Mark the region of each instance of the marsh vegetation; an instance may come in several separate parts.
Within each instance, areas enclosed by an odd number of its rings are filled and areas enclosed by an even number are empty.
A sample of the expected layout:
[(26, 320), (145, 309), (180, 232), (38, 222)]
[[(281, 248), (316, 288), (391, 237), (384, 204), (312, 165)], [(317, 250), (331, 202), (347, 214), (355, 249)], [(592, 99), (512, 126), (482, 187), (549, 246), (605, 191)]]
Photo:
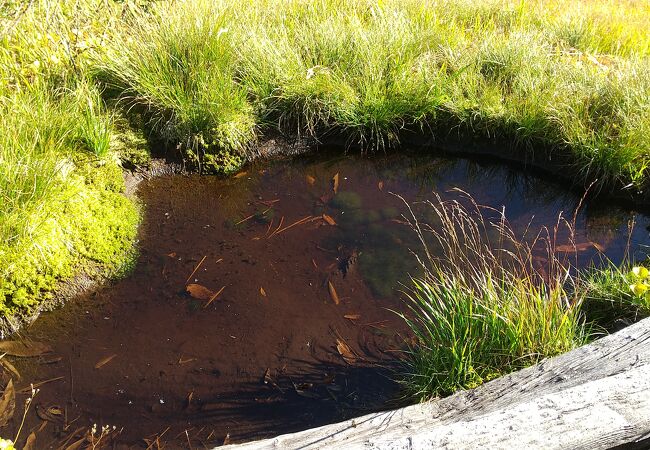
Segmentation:
[[(0, 312), (4, 337), (59, 301), (58, 288), (81, 273), (100, 279), (115, 278), (132, 271), (137, 259), (136, 237), (143, 214), (136, 198), (125, 196), (124, 170), (146, 171), (152, 152), (181, 160), (190, 171), (232, 175), (261, 154), (260, 146), (271, 139), (340, 144), (349, 151), (372, 153), (404, 150), (414, 143), (425, 143), (424, 152), (460, 147), (470, 153), (489, 147), (490, 158), (515, 160), (543, 166), (574, 189), (625, 200), (631, 205), (647, 207), (650, 189), (650, 37), (646, 29), (650, 14), (644, 1), (561, 1), (369, 0), (270, 1), (189, 0), (170, 2), (83, 0), (36, 0), (28, 2), (5, 1), (0, 4)], [(375, 296), (392, 295), (396, 279), (400, 279), (412, 310), (401, 310), (416, 339), (409, 338), (409, 394), (421, 399), (466, 388), (573, 347), (650, 313), (644, 273), (630, 270), (645, 261), (645, 252), (634, 245), (610, 260), (589, 239), (574, 239), (571, 216), (555, 223), (570, 236), (560, 243), (550, 223), (545, 233), (520, 236), (507, 222), (510, 216), (482, 217), (478, 204), (500, 208), (503, 203), (451, 203), (433, 198), (408, 218), (424, 245), (419, 264), (399, 265), (384, 244), (390, 237), (373, 226), (383, 220), (402, 220), (394, 206), (366, 208), (352, 192), (341, 191), (303, 222), (280, 224), (297, 228), (320, 216), (331, 226), (354, 229), (362, 223), (371, 242), (363, 254), (349, 253)], [(246, 217), (279, 226), (268, 206), (231, 221), (235, 230)], [(606, 229), (619, 240), (628, 222), (612, 216), (591, 227)], [(587, 251), (604, 255), (587, 268), (568, 257)], [(431, 257), (425, 246), (434, 246), (441, 256)], [(436, 171), (419, 168), (425, 178)], [(234, 194), (229, 201), (236, 205), (242, 199)]]

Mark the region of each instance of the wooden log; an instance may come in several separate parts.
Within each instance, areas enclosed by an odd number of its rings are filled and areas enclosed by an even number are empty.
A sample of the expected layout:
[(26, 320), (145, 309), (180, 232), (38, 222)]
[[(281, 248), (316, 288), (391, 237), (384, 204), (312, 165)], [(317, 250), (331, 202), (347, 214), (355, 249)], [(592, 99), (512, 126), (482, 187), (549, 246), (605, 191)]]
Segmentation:
[(626, 444), (636, 448), (650, 448), (650, 319), (646, 319), (588, 345), (488, 383), (473, 390), (459, 392), (449, 397), (392, 411), (371, 414), (343, 422), (250, 443), (221, 447), (234, 450), (271, 449), (310, 449), (323, 448), (352, 449), (413, 450), (439, 448), (467, 449), (482, 448), (498, 449), (531, 448), (557, 449), (576, 448), (603, 449)]

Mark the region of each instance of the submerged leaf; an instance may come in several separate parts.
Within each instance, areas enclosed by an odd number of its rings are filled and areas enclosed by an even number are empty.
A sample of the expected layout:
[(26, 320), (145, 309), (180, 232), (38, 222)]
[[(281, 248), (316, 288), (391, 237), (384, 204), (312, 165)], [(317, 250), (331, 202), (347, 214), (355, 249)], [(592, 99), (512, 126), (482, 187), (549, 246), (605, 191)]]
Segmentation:
[(95, 369), (99, 369), (100, 368), (108, 363), (118, 355), (116, 354), (112, 354), (102, 359), (96, 363), (95, 368)]
[(326, 214), (323, 214), (322, 217), (325, 222), (332, 226), (336, 225), (336, 221), (330, 216)]
[(336, 305), (340, 305), (340, 299), (331, 281), (328, 281), (328, 288), (330, 295), (331, 298)]
[(64, 449), (67, 450), (77, 450), (81, 448), (83, 444), (87, 443), (86, 442), (86, 438), (84, 437), (82, 437), (82, 438), (76, 441)]
[(307, 183), (310, 185), (314, 185), (314, 184), (316, 180), (313, 176), (307, 175), (306, 178)]
[(361, 316), (360, 314), (346, 314), (348, 315), (344, 315), (344, 318), (351, 320), (358, 320), (362, 317)]
[(192, 297), (201, 300), (208, 300), (215, 294), (211, 290), (206, 287), (199, 284), (188, 284), (186, 287), (186, 292)]
[(345, 342), (340, 339), (337, 339), (337, 349), (339, 353), (342, 357), (346, 363), (351, 365), (355, 363), (357, 359), (356, 357), (350, 348)]
[(6, 359), (2, 357), (0, 357), (0, 365), (2, 365), (4, 369), (14, 375), (17, 379), (21, 379), (21, 376), (17, 369)]
[(5, 388), (2, 397), (0, 397), (0, 428), (6, 426), (9, 420), (13, 417), (15, 410), (15, 390), (12, 379), (10, 379)]
[(14, 356), (25, 357), (36, 357), (52, 351), (52, 349), (46, 344), (40, 342), (28, 341), (2, 341), (0, 344), (0, 352)]
[(564, 245), (560, 245), (556, 247), (556, 251), (563, 253), (570, 253), (575, 251), (580, 252), (585, 251), (592, 247), (593, 247), (600, 251), (601, 247), (599, 245), (592, 242), (581, 242), (583, 243), (568, 244)]
[(336, 194), (338, 192), (339, 184), (339, 173), (336, 173), (333, 178), (332, 180), (332, 184), (333, 192)]
[(383, 181), (379, 181), (378, 184), (378, 189), (381, 191), (383, 191), (384, 186), (384, 182)]
[(65, 419), (65, 414), (63, 409), (57, 405), (53, 405), (46, 407), (37, 404), (35, 410), (37, 415), (41, 420), (49, 422), (58, 423), (63, 423)]
[(23, 447), (23, 450), (35, 450), (36, 448), (36, 443), (35, 445), (36, 439), (36, 434), (33, 432), (31, 432), (28, 437)]
[(266, 292), (263, 287), (260, 287), (260, 293), (263, 297), (267, 297), (267, 296)]

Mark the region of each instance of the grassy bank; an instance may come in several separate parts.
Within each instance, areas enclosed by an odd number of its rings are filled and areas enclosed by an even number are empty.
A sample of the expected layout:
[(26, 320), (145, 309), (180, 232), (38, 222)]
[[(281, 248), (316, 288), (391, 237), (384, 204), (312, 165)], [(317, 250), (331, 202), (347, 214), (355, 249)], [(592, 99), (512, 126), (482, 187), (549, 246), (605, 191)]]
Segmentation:
[[(279, 132), (294, 136), (340, 136), (368, 151), (399, 147), (403, 134), (412, 132), (444, 140), (451, 136), (476, 136), (479, 140), (508, 141), (516, 144), (503, 150), (504, 156), (525, 159), (532, 153), (561, 163), (565, 177), (612, 192), (627, 191), (642, 200), (648, 200), (650, 153), (650, 36), (646, 31), (650, 11), (645, 1), (481, 1), (374, 0), (263, 1), (205, 0), (167, 2), (84, 0), (36, 0), (29, 2), (3, 2), (0, 10), (0, 313), (8, 326), (49, 298), (58, 282), (90, 267), (107, 274), (118, 272), (129, 262), (139, 216), (136, 205), (125, 197), (120, 165), (131, 135), (140, 133), (180, 154), (193, 166), (205, 172), (230, 173), (255, 155), (255, 144), (261, 137)], [(460, 310), (478, 307), (483, 321), (449, 322), (450, 330), (421, 330), (443, 334), (463, 325), (473, 337), (492, 332), (495, 321), (507, 318), (512, 330), (491, 343), (478, 339), (474, 353), (489, 354), (486, 348), (509, 348), (512, 352), (493, 360), (471, 362), (468, 373), (439, 381), (443, 392), (472, 384), (582, 343), (585, 334), (577, 313), (586, 286), (541, 285), (522, 264), (515, 279), (495, 265), (475, 266), (472, 280), (455, 266), (430, 266), (429, 276), (417, 283), (412, 300), (426, 309), (431, 300), (457, 309), (429, 312), (457, 317)], [(626, 278), (595, 270), (592, 283), (610, 287)], [(422, 366), (459, 356), (439, 354)], [(515, 324), (527, 323), (527, 337)]]
[(126, 105), (139, 106), (147, 114), (152, 132), (174, 145), (179, 144), (186, 155), (209, 170), (229, 169), (234, 155), (246, 155), (258, 135), (275, 130), (321, 137), (330, 132), (343, 133), (349, 141), (370, 150), (398, 146), (401, 133), (410, 130), (440, 137), (455, 133), (510, 140), (520, 145), (504, 152), (544, 152), (565, 163), (566, 176), (590, 182), (597, 179), (602, 188), (641, 191), (646, 187), (649, 143), (650, 39), (645, 31), (650, 12), (644, 2), (482, 1), (322, 1), (245, 2), (197, 0), (176, 2), (173, 9), (160, 2), (145, 11), (134, 9), (121, 29), (96, 56), (97, 75)]
[(100, 30), (102, 25), (91, 11), (101, 2), (86, 2), (79, 11), (70, 4), (49, 2), (5, 3), (1, 8), (0, 65), (0, 311), (3, 332), (15, 330), (24, 318), (52, 297), (52, 291), (60, 281), (84, 270), (105, 274), (119, 272), (128, 264), (139, 218), (138, 208), (123, 195), (124, 183), (114, 149), (117, 144), (112, 113), (106, 110), (98, 88), (88, 79), (85, 58), (87, 45), (82, 29)]

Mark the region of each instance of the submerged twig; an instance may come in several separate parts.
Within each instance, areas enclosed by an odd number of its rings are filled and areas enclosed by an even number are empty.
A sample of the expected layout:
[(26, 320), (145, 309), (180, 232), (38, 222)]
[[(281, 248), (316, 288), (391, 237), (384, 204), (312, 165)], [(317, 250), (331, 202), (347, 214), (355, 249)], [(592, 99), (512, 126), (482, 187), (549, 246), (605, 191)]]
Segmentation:
[[(310, 215), (303, 218), (281, 229), (276, 229), (276, 231), (269, 236), (269, 238), (286, 231), (291, 228), (298, 225), (308, 222), (309, 220), (314, 218), (315, 217)], [(319, 218), (321, 217), (316, 217)]]
[(207, 256), (208, 255), (204, 256), (194, 269), (192, 273), (190, 274), (185, 283), (186, 284), (189, 282), (192, 277), (197, 271), (200, 267), (206, 258)]
[(203, 308), (207, 308), (222, 292), (225, 288), (226, 286), (224, 285), (221, 289), (214, 294), (203, 307)]

